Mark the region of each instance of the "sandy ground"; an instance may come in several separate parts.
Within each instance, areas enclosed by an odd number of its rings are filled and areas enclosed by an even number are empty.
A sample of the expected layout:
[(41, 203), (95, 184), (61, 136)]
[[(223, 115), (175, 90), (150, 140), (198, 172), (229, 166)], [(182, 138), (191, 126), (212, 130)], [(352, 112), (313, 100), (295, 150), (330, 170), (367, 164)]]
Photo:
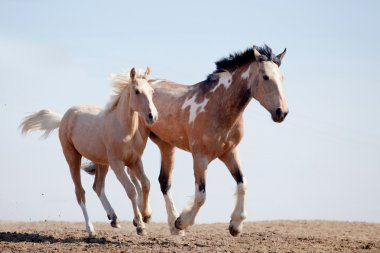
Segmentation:
[(0, 252), (118, 252), (380, 252), (380, 224), (351, 222), (311, 221), (283, 221), (251, 222), (245, 224), (243, 233), (238, 237), (233, 237), (229, 235), (227, 224), (213, 224), (195, 225), (189, 229), (184, 237), (170, 235), (166, 224), (152, 223), (147, 225), (148, 236), (139, 236), (135, 234), (135, 230), (132, 224), (128, 222), (122, 222), (122, 229), (111, 228), (108, 223), (94, 223), (97, 234), (95, 238), (88, 238), (83, 223), (61, 222), (14, 222), (0, 221)]

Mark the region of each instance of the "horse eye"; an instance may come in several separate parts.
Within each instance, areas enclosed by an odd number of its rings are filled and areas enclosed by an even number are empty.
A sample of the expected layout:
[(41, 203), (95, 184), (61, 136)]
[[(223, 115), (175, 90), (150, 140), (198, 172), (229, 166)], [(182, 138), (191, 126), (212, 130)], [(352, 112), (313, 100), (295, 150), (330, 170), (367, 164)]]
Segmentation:
[(139, 90), (135, 90), (135, 94), (138, 95), (140, 94), (140, 91)]
[(264, 75), (263, 78), (265, 80), (269, 80), (269, 77), (266, 75)]

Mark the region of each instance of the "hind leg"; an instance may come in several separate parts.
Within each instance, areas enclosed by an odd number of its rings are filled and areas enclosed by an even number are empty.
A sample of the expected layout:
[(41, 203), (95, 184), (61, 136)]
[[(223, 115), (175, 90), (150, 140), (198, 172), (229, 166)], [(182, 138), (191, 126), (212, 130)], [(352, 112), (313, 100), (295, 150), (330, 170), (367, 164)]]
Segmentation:
[(96, 169), (94, 182), (93, 186), (93, 190), (95, 191), (99, 198), (105, 211), (106, 211), (108, 219), (111, 220), (111, 226), (115, 228), (120, 228), (120, 224), (119, 224), (117, 216), (114, 210), (109, 202), (107, 197), (105, 193), (105, 179), (109, 169), (108, 165), (102, 165), (96, 164)]
[(95, 231), (93, 226), (89, 218), (86, 206), (85, 193), (85, 191), (82, 186), (81, 181), (80, 167), (81, 165), (81, 155), (77, 152), (73, 146), (66, 145), (66, 146), (62, 144), (64, 154), (67, 162), (69, 166), (71, 175), (75, 188), (75, 192), (78, 204), (79, 204), (82, 210), (84, 217), (86, 225), (86, 231), (88, 232), (89, 236), (93, 236), (95, 235)]
[[(144, 222), (147, 223), (150, 221), (151, 217), (151, 208), (149, 202), (149, 200), (150, 182), (145, 173), (141, 159), (138, 159), (134, 165), (132, 166), (130, 171), (131, 179), (134, 183), (136, 185), (134, 186), (139, 185), (135, 177), (141, 182), (141, 186), (139, 198), (139, 208)], [(137, 187), (136, 186), (137, 190), (137, 191), (139, 195), (139, 191)]]
[(194, 224), (195, 218), (200, 209), (204, 203), (206, 199), (206, 171), (209, 161), (206, 155), (200, 154), (193, 154), (194, 167), (195, 185), (195, 195), (193, 203), (182, 211), (181, 215), (177, 219), (175, 222), (175, 228), (182, 230)]

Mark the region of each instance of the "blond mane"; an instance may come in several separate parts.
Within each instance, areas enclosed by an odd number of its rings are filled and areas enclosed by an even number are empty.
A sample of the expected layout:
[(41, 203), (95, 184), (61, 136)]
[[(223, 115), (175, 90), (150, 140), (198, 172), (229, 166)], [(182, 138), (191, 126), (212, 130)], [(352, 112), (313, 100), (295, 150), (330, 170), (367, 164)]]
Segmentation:
[[(125, 89), (126, 88), (127, 88), (131, 81), (129, 73), (119, 73), (117, 74), (113, 73), (110, 78), (112, 82), (113, 89), (113, 93), (110, 97), (108, 102), (105, 107), (105, 112), (107, 113), (113, 111), (116, 107), (120, 99), (121, 95)], [(144, 72), (140, 71), (138, 71), (136, 77), (139, 78), (144, 78), (145, 76)]]

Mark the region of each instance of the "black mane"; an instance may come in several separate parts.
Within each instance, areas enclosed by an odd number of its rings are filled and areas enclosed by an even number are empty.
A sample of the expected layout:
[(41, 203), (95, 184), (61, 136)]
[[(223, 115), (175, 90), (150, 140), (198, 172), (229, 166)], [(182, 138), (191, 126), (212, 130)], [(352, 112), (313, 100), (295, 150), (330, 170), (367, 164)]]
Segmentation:
[[(219, 60), (219, 61), (215, 62), (216, 66), (216, 70), (213, 72), (216, 73), (227, 71), (232, 72), (238, 68), (246, 64), (250, 63), (254, 61), (272, 61), (280, 67), (281, 61), (276, 55), (272, 53), (272, 49), (269, 46), (265, 45), (263, 47), (259, 47), (254, 45), (242, 52), (237, 52)], [(254, 48), (262, 55), (259, 59), (255, 59)]]

